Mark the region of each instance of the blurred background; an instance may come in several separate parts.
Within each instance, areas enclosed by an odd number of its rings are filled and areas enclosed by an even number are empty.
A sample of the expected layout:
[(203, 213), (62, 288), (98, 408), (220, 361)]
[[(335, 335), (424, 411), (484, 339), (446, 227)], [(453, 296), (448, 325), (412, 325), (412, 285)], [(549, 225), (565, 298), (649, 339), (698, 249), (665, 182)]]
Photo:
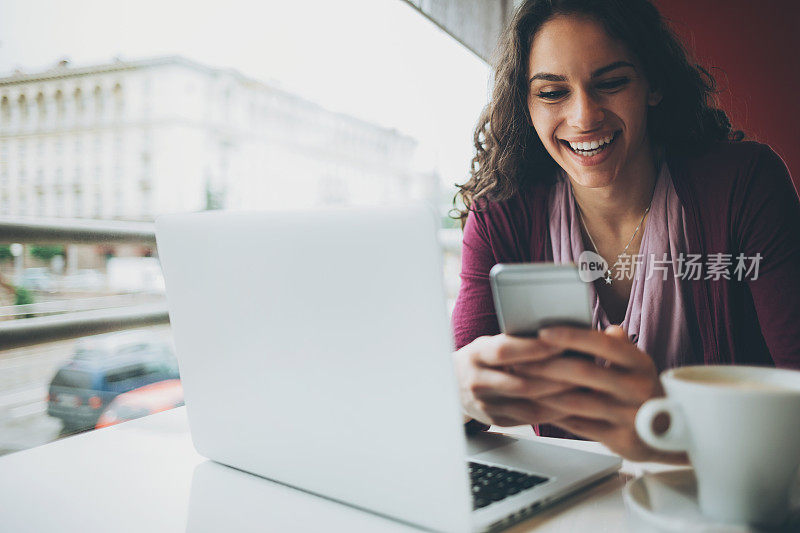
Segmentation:
[[(183, 401), (165, 311), (164, 286), (150, 224), (158, 214), (213, 209), (254, 210), (427, 202), (440, 212), (450, 306), (458, 288), (460, 225), (447, 216), (456, 190), (453, 184), (467, 179), (475, 120), (487, 100), (489, 69), (487, 63), (423, 15), (418, 4), (396, 0), (362, 0), (287, 2), (202, 2), (145, 0), (137, 3), (79, 0), (73, 2), (6, 0), (0, 8), (0, 218), (7, 223), (0, 234), (0, 320), (7, 338), (0, 354), (0, 454), (36, 445), (62, 436), (178, 405)], [(103, 332), (116, 326), (137, 329), (70, 340), (83, 330)], [(27, 331), (10, 327), (23, 322)]]
[[(457, 184), (468, 179), (473, 129), (491, 88), (490, 59), (500, 31), (519, 0), (344, 0), (191, 2), (187, 1), (5, 0), (0, 5), (0, 455), (183, 404), (151, 221), (159, 214), (213, 209), (256, 210), (426, 202), (440, 212), (444, 278), (451, 310), (457, 292), (460, 267), (460, 225), (448, 216)], [(720, 104), (750, 137), (768, 143), (783, 157), (797, 181), (800, 150), (791, 135), (800, 116), (793, 94), (800, 86), (797, 50), (800, 10), (795, 0), (746, 1), (660, 0), (655, 2), (702, 63), (713, 68), (721, 87)]]

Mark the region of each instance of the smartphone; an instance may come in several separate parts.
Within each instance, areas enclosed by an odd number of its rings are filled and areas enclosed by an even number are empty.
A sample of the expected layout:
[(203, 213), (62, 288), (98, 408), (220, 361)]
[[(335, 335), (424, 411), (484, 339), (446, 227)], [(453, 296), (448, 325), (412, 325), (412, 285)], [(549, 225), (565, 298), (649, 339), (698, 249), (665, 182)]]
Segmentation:
[(490, 280), (495, 308), (501, 331), (510, 335), (533, 337), (537, 336), (540, 329), (550, 326), (559, 326), (563, 325), (591, 329), (592, 321), (591, 294), (589, 285), (580, 279), (577, 266), (570, 264), (538, 263), (497, 264), (490, 270)]

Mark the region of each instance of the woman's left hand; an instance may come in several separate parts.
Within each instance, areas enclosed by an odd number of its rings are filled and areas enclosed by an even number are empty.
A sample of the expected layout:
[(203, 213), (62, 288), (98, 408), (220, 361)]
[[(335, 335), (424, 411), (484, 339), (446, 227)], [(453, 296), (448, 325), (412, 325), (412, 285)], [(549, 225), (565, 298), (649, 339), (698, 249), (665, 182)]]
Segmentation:
[(540, 362), (514, 365), (514, 373), (577, 385), (582, 388), (544, 398), (538, 401), (569, 415), (557, 421), (556, 425), (579, 436), (601, 442), (614, 452), (632, 461), (655, 461), (675, 463), (687, 463), (685, 453), (667, 453), (652, 449), (639, 439), (635, 429), (635, 416), (640, 406), (648, 399), (663, 395), (656, 368), (650, 356), (633, 344), (620, 326), (610, 326), (604, 331), (566, 327), (556, 327), (540, 330), (540, 339), (554, 346), (595, 356), (607, 362), (603, 367), (593, 360), (576, 357), (558, 357)]

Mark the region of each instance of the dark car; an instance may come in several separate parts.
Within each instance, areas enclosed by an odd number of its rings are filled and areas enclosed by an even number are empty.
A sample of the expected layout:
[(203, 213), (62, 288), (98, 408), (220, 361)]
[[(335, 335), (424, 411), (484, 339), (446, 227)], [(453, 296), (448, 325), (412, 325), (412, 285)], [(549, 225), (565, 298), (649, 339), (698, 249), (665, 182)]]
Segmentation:
[(178, 367), (169, 343), (139, 339), (128, 335), (122, 337), (125, 341), (109, 336), (103, 339), (94, 339), (90, 342), (80, 343), (73, 358), (60, 368), (50, 383), (48, 398), (48, 414), (63, 421), (63, 432), (71, 432), (94, 427), (103, 411), (118, 395), (155, 382), (179, 378)]

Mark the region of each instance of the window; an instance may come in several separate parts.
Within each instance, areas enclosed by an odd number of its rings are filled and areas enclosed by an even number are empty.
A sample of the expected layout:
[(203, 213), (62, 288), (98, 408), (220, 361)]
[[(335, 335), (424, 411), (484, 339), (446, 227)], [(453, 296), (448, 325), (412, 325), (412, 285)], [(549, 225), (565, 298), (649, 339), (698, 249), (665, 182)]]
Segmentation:
[(114, 113), (115, 118), (120, 118), (124, 111), (124, 103), (122, 86), (118, 82), (113, 89)]
[(27, 100), (24, 94), (22, 94), (18, 97), (17, 104), (18, 106), (20, 119), (23, 123), (27, 121), (28, 117), (28, 105)]
[(11, 116), (9, 100), (7, 96), (3, 96), (0, 100), (0, 126), (5, 126), (10, 122)]
[(98, 119), (99, 118), (103, 117), (105, 104), (102, 90), (100, 86), (96, 86), (94, 90), (93, 96), (93, 100), (95, 115)]
[(81, 115), (84, 111), (84, 103), (82, 90), (80, 88), (76, 88), (73, 94), (74, 107), (76, 116)]
[(47, 117), (47, 110), (44, 96), (41, 92), (36, 96), (37, 118), (41, 124)]
[(56, 91), (54, 98), (56, 110), (56, 115), (58, 120), (60, 121), (64, 120), (66, 112), (66, 108), (62, 91), (60, 89)]
[(53, 386), (60, 387), (65, 387), (79, 389), (92, 389), (92, 377), (90, 373), (83, 371), (61, 369), (56, 374), (51, 383)]
[(106, 377), (106, 382), (109, 384), (113, 384), (132, 379), (140, 377), (148, 373), (146, 366), (143, 364), (136, 364), (125, 367), (121, 369), (109, 372)]
[[(165, 212), (185, 212), (221, 207), (232, 210), (306, 208), (322, 205), (380, 205), (403, 198), (434, 203), (443, 214), (455, 190), (450, 184), (467, 176), (472, 148), (472, 127), (486, 99), (488, 67), (402, 0), (356, 0), (254, 3), (244, 0), (217, 2), (142, 0), (125, 15), (126, 39), (111, 30), (119, 26), (118, 13), (104, 4), (78, 1), (65, 9), (42, 9), (24, 0), (4, 0), (16, 31), (4, 37), (26, 75), (12, 87), (0, 85), (2, 141), (9, 163), (1, 194), (8, 193), (14, 213), (148, 221)], [(141, 254), (136, 244), (111, 248), (97, 243), (70, 247), (62, 280), (56, 272), (57, 294), (37, 294), (41, 301), (83, 298), (97, 302), (130, 291), (131, 301), (163, 298), (163, 294), (132, 274), (124, 281), (134, 288), (118, 288), (113, 266)], [(30, 360), (30, 381), (0, 388), (0, 396), (13, 388), (40, 387), (53, 377), (42, 372), (40, 347), (27, 349), (19, 360)], [(110, 377), (119, 392), (143, 383), (131, 367)], [(54, 132), (17, 131), (19, 123), (36, 124), (35, 116), (46, 116)], [(56, 70), (41, 66), (40, 58), (56, 58), (69, 51), (73, 63)], [(47, 358), (49, 372), (73, 356), (69, 342), (60, 355)], [(0, 450), (15, 449), (16, 443), (6, 443), (3, 422), (0, 416)], [(30, 418), (36, 423), (57, 421), (45, 412)], [(218, 28), (214, 40), (199, 29)], [(46, 132), (44, 153), (36, 148)], [(53, 27), (67, 29), (54, 33), (41, 30)], [(169, 339), (167, 326), (157, 330)]]

